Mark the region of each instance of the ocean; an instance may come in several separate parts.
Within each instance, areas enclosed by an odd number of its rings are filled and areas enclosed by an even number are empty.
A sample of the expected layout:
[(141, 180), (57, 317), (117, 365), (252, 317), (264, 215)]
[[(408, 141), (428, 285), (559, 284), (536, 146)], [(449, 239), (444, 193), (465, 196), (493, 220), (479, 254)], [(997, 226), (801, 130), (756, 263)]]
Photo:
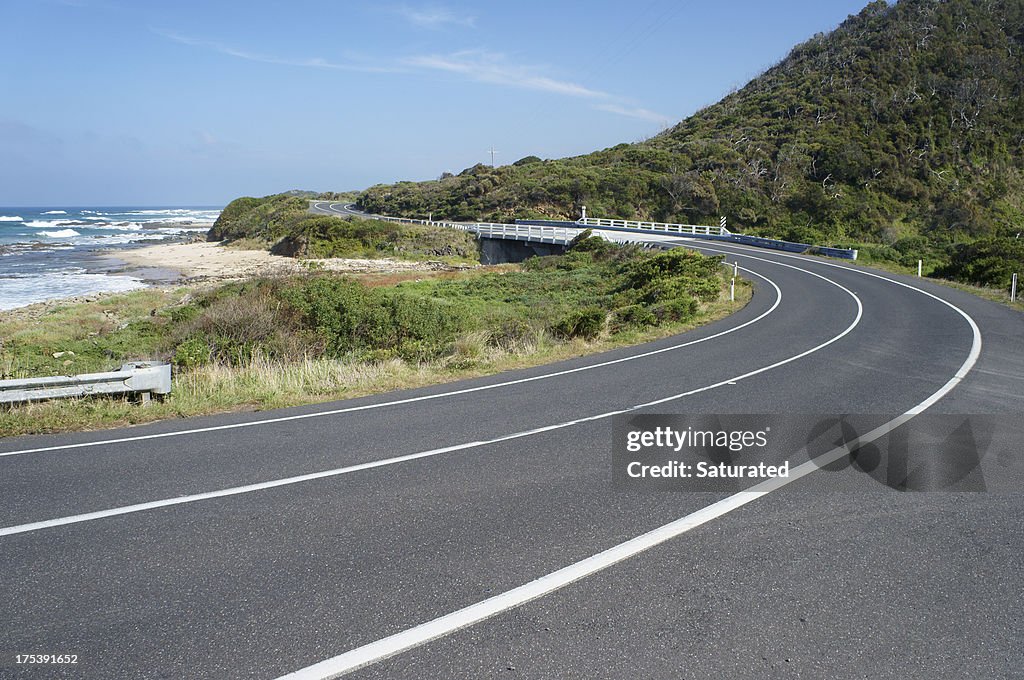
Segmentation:
[(144, 287), (153, 282), (145, 273), (133, 271), (117, 261), (116, 253), (120, 250), (171, 240), (179, 240), (207, 231), (220, 213), (220, 207), (122, 207), (96, 207), (0, 208), (0, 310), (8, 310), (49, 299), (112, 291), (124, 291)]

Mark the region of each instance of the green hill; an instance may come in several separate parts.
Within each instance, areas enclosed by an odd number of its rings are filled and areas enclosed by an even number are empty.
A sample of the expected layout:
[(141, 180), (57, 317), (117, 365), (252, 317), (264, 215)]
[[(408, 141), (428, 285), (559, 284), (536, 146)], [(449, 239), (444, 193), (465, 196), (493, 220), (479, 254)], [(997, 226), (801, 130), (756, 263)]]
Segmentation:
[[(572, 158), (545, 161), (533, 156), (497, 169), (479, 165), (435, 181), (374, 186), (360, 194), (358, 204), (366, 210), (388, 214), (502, 221), (528, 217), (574, 218), (585, 204), (590, 215), (713, 224), (721, 214), (730, 216), (730, 226), (745, 232), (822, 244), (877, 243), (870, 256), (908, 262), (925, 253), (929, 259), (954, 266), (966, 243), (984, 239), (998, 252), (1024, 225), (1024, 0), (903, 0), (894, 6), (878, 0), (828, 34), (816, 35), (746, 86), (651, 139)], [(970, 280), (971, 275), (954, 267), (945, 274)]]
[(309, 213), (309, 200), (293, 191), (259, 198), (249, 197), (238, 198), (227, 205), (207, 234), (207, 240), (229, 242), (251, 248), (266, 249), (275, 254), (303, 258), (379, 258), (388, 257), (413, 260), (437, 259), (453, 263), (479, 262), (479, 252), (473, 234), (437, 227), (397, 224), (369, 219), (345, 219), (340, 217)]

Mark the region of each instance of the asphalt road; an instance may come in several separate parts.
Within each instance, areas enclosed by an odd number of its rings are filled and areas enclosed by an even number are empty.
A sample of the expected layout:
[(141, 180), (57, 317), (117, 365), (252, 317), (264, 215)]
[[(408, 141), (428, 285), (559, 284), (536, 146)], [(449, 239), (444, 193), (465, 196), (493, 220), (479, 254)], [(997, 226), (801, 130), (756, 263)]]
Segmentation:
[[(927, 281), (861, 270), (836, 262), (728, 245), (680, 241), (737, 260), (757, 286), (752, 303), (731, 317), (678, 337), (548, 366), (425, 389), (274, 412), (234, 414), (104, 432), (5, 439), (0, 448), (0, 677), (106, 678), (275, 678), (308, 668), (307, 677), (327, 677), (341, 666), (336, 656), (365, 647), (364, 662), (351, 677), (381, 678), (1024, 677), (1024, 461), (1016, 434), (985, 460), (983, 481), (970, 492), (900, 493), (860, 475), (817, 472), (771, 493), (626, 493), (609, 486), (613, 413), (667, 413), (898, 414), (1001, 414), (1012, 425), (1024, 410), (1023, 317), (1012, 310)], [(588, 559), (690, 515), (688, 526), (588, 572)], [(74, 666), (16, 664), (18, 654), (74, 654)], [(486, 619), (459, 613), (480, 603), (495, 603)], [(519, 606), (513, 595), (539, 578), (536, 592)], [(565, 587), (544, 586), (564, 572)]]

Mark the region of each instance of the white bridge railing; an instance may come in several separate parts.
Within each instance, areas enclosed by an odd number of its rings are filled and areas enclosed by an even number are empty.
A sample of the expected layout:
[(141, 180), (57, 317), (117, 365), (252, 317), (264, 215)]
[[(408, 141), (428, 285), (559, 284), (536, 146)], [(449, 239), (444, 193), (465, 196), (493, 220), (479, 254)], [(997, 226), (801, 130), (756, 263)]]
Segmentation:
[(414, 224), (447, 228), (471, 232), (483, 237), (534, 241), (559, 244), (568, 244), (584, 227), (575, 228), (544, 226), (522, 225), (503, 223), (465, 223), (392, 217), (377, 215), (366, 215), (370, 218), (389, 222), (405, 224)]
[(699, 235), (710, 235), (727, 236), (732, 233), (723, 226), (694, 225), (623, 220), (592, 218), (582, 218), (575, 223), (583, 227), (606, 227), (624, 229), (635, 229), (660, 232)]
[(526, 225), (484, 223), (473, 225), (475, 233), (482, 237), (539, 242), (566, 245), (581, 232), (582, 228), (576, 229), (561, 227)]
[[(726, 228), (726, 218), (722, 216), (720, 225), (716, 226), (622, 220), (585, 217), (563, 227), (552, 221), (536, 220), (543, 224), (467, 223), (401, 218), (362, 213), (362, 217), (400, 223), (436, 226), (472, 232), (482, 237), (528, 240), (567, 244), (581, 230), (588, 228), (607, 229), (602, 235), (607, 239), (618, 241), (610, 235), (615, 232), (657, 233), (713, 237), (723, 237), (727, 240), (738, 244), (798, 253), (809, 253), (844, 259), (857, 260), (857, 249), (818, 246), (733, 233)], [(311, 201), (311, 209), (317, 209), (316, 201)]]

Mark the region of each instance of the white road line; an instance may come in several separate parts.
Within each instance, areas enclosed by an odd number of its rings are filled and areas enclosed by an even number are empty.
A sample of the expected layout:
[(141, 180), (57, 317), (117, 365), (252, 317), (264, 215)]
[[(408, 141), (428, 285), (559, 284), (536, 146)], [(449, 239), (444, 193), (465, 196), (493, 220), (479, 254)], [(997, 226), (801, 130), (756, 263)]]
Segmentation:
[(613, 360), (504, 382), (366, 405), (236, 423), (145, 435), (24, 449), (5, 452), (0, 452), (0, 458), (20, 455), (118, 444), (236, 429), (357, 412), (449, 397), (518, 385), (606, 367), (681, 349), (712, 340), (733, 333), (760, 321), (775, 311), (781, 303), (782, 293), (778, 286), (766, 276), (742, 267), (740, 269), (765, 281), (775, 290), (776, 298), (770, 308), (755, 318), (734, 327), (706, 337)]
[[(695, 512), (523, 585), (456, 611), (280, 677), (278, 680), (325, 680), (338, 677), (424, 644), (546, 595), (683, 534), (798, 480), (840, 459), (860, 446), (876, 440), (923, 412), (951, 391), (969, 372), (980, 356), (982, 340), (979, 328), (968, 314), (954, 305), (937, 298), (954, 309), (968, 322), (973, 334), (972, 346), (968, 356), (954, 376), (936, 392), (900, 416), (842, 447), (838, 447), (791, 470), (789, 477), (767, 480)], [(906, 285), (911, 289), (932, 297), (931, 293)]]
[[(860, 301), (851, 291), (819, 274), (812, 272), (805, 272), (842, 289), (856, 302), (857, 312), (851, 324), (839, 334), (808, 350), (758, 369), (708, 385), (677, 394), (625, 408), (501, 436), (487, 440), (466, 443), (324, 471), (213, 491), (158, 500), (149, 502), (0, 528), (0, 537), (135, 513), (158, 508), (192, 503), (217, 498), (238, 495), (361, 471), (490, 445), (502, 442), (575, 426), (654, 406), (735, 383), (785, 365), (821, 350), (849, 334), (862, 321), (863, 307)], [(791, 265), (781, 264), (779, 266), (805, 271)]]

